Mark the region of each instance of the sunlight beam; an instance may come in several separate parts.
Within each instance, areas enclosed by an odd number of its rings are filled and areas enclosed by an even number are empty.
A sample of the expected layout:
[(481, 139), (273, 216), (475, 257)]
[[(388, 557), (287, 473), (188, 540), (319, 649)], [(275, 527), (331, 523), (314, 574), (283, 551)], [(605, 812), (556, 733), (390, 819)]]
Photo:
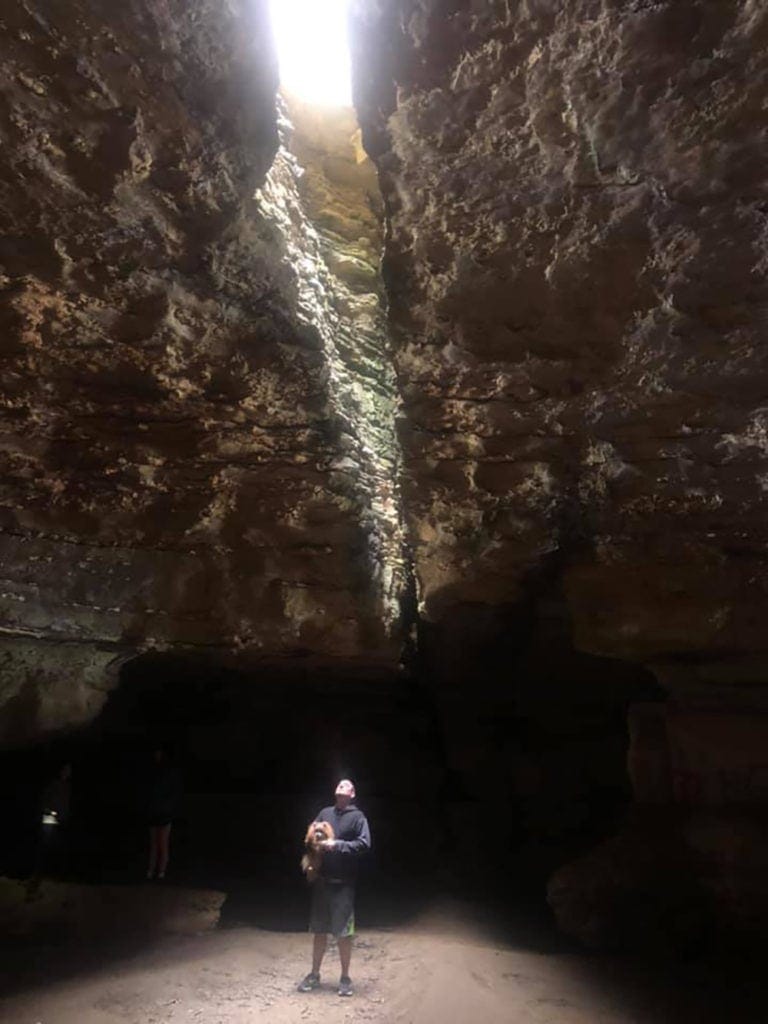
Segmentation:
[(278, 55), (282, 90), (308, 103), (337, 106), (351, 106), (351, 75), (347, 23), (348, 0), (271, 0), (271, 14)]

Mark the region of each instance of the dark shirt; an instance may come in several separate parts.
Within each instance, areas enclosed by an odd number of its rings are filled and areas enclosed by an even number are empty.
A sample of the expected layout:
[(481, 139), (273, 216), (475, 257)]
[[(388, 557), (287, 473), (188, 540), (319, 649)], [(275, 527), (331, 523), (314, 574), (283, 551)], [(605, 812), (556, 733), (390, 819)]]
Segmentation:
[(149, 778), (147, 808), (150, 817), (154, 819), (165, 819), (169, 821), (176, 816), (182, 795), (181, 777), (176, 764), (164, 762), (152, 765)]
[(371, 839), (369, 827), (366, 817), (353, 803), (342, 811), (333, 806), (326, 807), (320, 811), (315, 820), (328, 822), (332, 825), (337, 843), (335, 849), (324, 851), (320, 872), (321, 876), (329, 880), (352, 882), (356, 879), (359, 860), (371, 849)]

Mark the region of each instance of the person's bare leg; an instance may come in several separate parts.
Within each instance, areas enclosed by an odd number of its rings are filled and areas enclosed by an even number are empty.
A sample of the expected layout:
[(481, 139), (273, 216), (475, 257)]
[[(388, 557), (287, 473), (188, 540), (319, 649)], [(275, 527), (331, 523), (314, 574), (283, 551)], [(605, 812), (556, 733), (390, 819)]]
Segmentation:
[(327, 946), (327, 935), (316, 933), (313, 938), (312, 967), (312, 974), (319, 975), (322, 962)]
[(313, 933), (312, 960), (312, 966), (311, 971), (298, 986), (299, 992), (309, 992), (318, 989), (320, 985), (320, 969), (327, 946), (327, 935), (324, 933)]
[(149, 857), (147, 873), (147, 878), (150, 879), (154, 876), (157, 866), (158, 854), (158, 844), (156, 836), (158, 829), (154, 826), (150, 826), (149, 833)]
[(349, 978), (349, 972), (352, 949), (352, 937), (347, 937), (337, 939), (341, 966), (341, 976), (345, 978)]
[(158, 877), (163, 879), (168, 865), (170, 849), (170, 841), (171, 823), (157, 828), (158, 838), (159, 855), (158, 868)]

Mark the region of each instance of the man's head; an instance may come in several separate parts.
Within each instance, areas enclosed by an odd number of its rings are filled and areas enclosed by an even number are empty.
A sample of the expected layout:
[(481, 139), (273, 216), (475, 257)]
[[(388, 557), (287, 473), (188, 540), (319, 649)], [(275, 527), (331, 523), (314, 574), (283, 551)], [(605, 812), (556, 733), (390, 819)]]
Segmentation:
[(335, 791), (335, 801), (336, 807), (343, 810), (348, 806), (355, 797), (355, 788), (352, 782), (347, 779), (342, 779), (338, 784)]

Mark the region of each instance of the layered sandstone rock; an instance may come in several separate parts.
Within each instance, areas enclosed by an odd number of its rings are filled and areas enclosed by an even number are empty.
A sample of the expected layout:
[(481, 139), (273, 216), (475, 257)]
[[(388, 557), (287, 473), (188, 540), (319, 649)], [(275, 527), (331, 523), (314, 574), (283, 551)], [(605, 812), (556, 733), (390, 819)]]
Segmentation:
[[(497, 622), (467, 660), (462, 677), (449, 665), (458, 735), (463, 735), (468, 682), (475, 707), (484, 692), (505, 686), (513, 707), (536, 681), (546, 695), (580, 683), (567, 652), (587, 652), (648, 666), (690, 713), (703, 699), (710, 704), (707, 729), (692, 724), (695, 753), (673, 732), (683, 719), (655, 720), (649, 710), (634, 716), (630, 771), (642, 810), (620, 837), (555, 877), (549, 894), (564, 927), (594, 943), (648, 930), (655, 910), (683, 934), (708, 899), (725, 918), (743, 918), (744, 907), (765, 908), (764, 759), (751, 743), (734, 761), (732, 717), (755, 724), (768, 677), (766, 539), (766, 329), (768, 322), (765, 143), (768, 106), (768, 11), (753, 0), (714, 4), (703, 0), (590, 0), (462, 3), (457, 0), (361, 0), (353, 5), (357, 102), (366, 146), (377, 162), (389, 221), (385, 265), (392, 320), (394, 358), (403, 405), (404, 505), (412, 542), (421, 614), (438, 636), (456, 637), (467, 624)], [(530, 663), (530, 636), (551, 599), (562, 601), (561, 664), (553, 659), (554, 685)], [(482, 778), (499, 801), (516, 775), (508, 754), (510, 748), (479, 744), (464, 778)], [(686, 784), (719, 794), (701, 806), (680, 791)], [(683, 877), (693, 885), (678, 907), (671, 897)], [(492, 646), (507, 658), (493, 666), (483, 655)]]
[[(647, 686), (645, 665), (677, 696), (676, 713), (647, 707), (633, 716), (629, 770), (642, 811), (620, 838), (552, 883), (561, 918), (590, 936), (626, 930), (620, 908), (651, 890), (658, 865), (701, 886), (728, 914), (757, 903), (767, 866), (756, 808), (765, 803), (763, 724), (753, 725), (766, 679), (765, 462), (766, 203), (764, 149), (768, 14), (753, 0), (714, 4), (705, 0), (486, 0), (358, 0), (352, 5), (358, 114), (383, 190), (386, 230), (374, 172), (349, 111), (326, 117), (294, 103), (280, 114), (264, 1), (28, 2), (0, 15), (0, 189), (2, 332), (0, 547), (0, 739), (16, 743), (95, 717), (124, 660), (152, 648), (206, 663), (294, 656), (394, 668), (400, 655), (400, 603), (409, 586), (402, 548), (413, 547), (424, 666), (438, 684), (445, 771), (457, 808), (453, 831), (472, 837), (485, 818), (480, 798), (539, 816), (542, 836), (589, 817), (591, 796), (622, 785), (619, 715), (603, 689), (608, 679), (627, 695)], [(382, 316), (378, 258), (382, 242), (393, 349)], [(466, 863), (477, 878), (488, 863), (467, 852)]]
[(16, 739), (94, 716), (118, 661), (146, 647), (218, 650), (262, 656), (298, 653), (396, 663), (399, 569), (392, 484), (391, 393), (385, 372), (374, 395), (362, 384), (381, 355), (380, 315), (374, 288), (334, 284), (298, 195), (299, 167), (281, 155), (272, 181), (263, 185), (278, 148), (275, 65), (264, 2), (51, 2), (34, 1), (2, 11), (0, 202), (2, 337), (0, 551), (0, 699), (7, 707), (5, 731)]
[(367, 541), (367, 562), (360, 567), (375, 599), (370, 611), (370, 641), (381, 631), (388, 636), (397, 632), (408, 572), (404, 557), (399, 485), (400, 451), (394, 424), (399, 401), (391, 360), (380, 271), (383, 237), (383, 209), (374, 165), (361, 146), (360, 131), (352, 108), (317, 108), (290, 98), (287, 105), (288, 123), (283, 124), (284, 143), (263, 189), (264, 209), (281, 227), (286, 256), (295, 271), (299, 297), (297, 319), (319, 335), (328, 372), (326, 393), (339, 429), (337, 458), (331, 462), (332, 478), (341, 491), (356, 499), (353, 508), (361, 532)]
[(515, 601), (553, 561), (560, 568), (580, 649), (656, 664), (665, 673), (680, 656), (722, 664), (721, 678), (755, 676), (750, 656), (766, 652), (766, 505), (765, 334), (768, 312), (765, 162), (768, 14), (752, 0), (720, 5), (696, 0), (457, 3), (443, 0), (363, 0), (355, 5), (357, 99), (366, 143), (379, 165), (391, 223), (386, 265), (395, 334), (395, 358), (404, 407), (405, 487), (422, 611), (433, 620), (455, 603)]

